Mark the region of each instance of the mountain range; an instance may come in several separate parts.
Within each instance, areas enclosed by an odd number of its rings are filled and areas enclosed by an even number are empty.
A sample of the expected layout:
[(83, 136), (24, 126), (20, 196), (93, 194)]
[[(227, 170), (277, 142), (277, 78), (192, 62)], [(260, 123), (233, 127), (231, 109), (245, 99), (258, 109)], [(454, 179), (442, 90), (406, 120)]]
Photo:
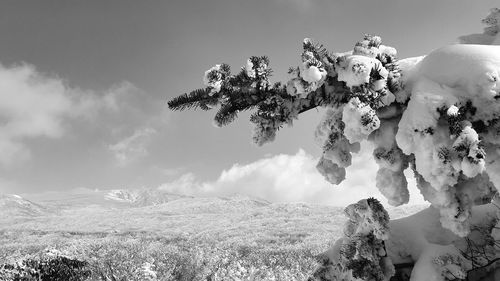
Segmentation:
[[(8, 195), (0, 195), (0, 230), (57, 231), (96, 232), (132, 232), (137, 231), (159, 233), (175, 230), (180, 232), (195, 233), (209, 229), (219, 232), (224, 232), (226, 228), (240, 227), (246, 230), (250, 224), (259, 227), (263, 225), (272, 225), (273, 221), (288, 222), (292, 221), (296, 224), (307, 225), (313, 223), (335, 224), (336, 231), (340, 232), (345, 219), (342, 207), (302, 203), (274, 203), (258, 198), (237, 194), (225, 197), (196, 197), (169, 193), (161, 190), (142, 189), (98, 190), (79, 189), (68, 192), (48, 192), (40, 194)], [(402, 217), (416, 212), (426, 207), (425, 205), (407, 205), (388, 209), (391, 218)], [(287, 227), (291, 227), (289, 222)]]

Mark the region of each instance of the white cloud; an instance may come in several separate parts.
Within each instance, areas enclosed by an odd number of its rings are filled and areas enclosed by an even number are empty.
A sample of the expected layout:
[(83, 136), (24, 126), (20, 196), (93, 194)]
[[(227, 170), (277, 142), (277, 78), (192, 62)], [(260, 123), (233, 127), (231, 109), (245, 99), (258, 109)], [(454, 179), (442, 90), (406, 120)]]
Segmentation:
[(109, 148), (113, 153), (118, 163), (118, 165), (123, 166), (137, 159), (145, 156), (148, 154), (147, 147), (151, 139), (152, 135), (156, 133), (155, 129), (149, 127), (136, 130), (133, 134), (123, 139), (116, 143), (109, 146)]
[[(365, 145), (361, 152), (353, 157), (353, 165), (347, 170), (347, 178), (340, 186), (334, 186), (324, 180), (315, 167), (318, 160), (300, 149), (295, 155), (287, 155), (283, 154), (266, 158), (244, 165), (237, 164), (222, 172), (217, 180), (213, 182), (198, 182), (193, 174), (187, 174), (172, 182), (161, 185), (159, 188), (167, 191), (192, 195), (226, 195), (236, 193), (259, 197), (274, 202), (301, 202), (318, 203), (344, 206), (363, 198), (375, 197), (386, 203), (387, 201), (380, 193), (375, 186), (375, 176), (377, 169), (377, 165), (371, 158), (371, 145)], [(414, 182), (410, 181), (410, 191), (412, 198), (411, 203), (416, 204), (423, 203), (423, 199), (416, 189)]]
[(29, 150), (20, 141), (24, 139), (41, 136), (51, 138), (56, 138), (61, 136), (63, 131), (62, 122), (62, 118), (72, 112), (73, 102), (65, 93), (66, 88), (60, 80), (41, 76), (36, 71), (32, 65), (21, 65), (8, 68), (0, 65), (0, 150), (1, 154), (0, 163), (5, 165), (25, 159), (29, 157)]
[(161, 113), (161, 106), (157, 105), (156, 101), (127, 82), (120, 83), (103, 92), (88, 91), (68, 86), (63, 80), (58, 77), (46, 75), (37, 71), (33, 65), (23, 64), (7, 67), (0, 64), (0, 167), (10, 167), (24, 162), (32, 157), (28, 140), (43, 138), (58, 139), (72, 133), (83, 139), (99, 139), (104, 145), (109, 146), (121, 164), (133, 158), (145, 154), (147, 141), (151, 136), (154, 129), (148, 128), (165, 121)]
[(212, 188), (210, 184), (206, 183), (202, 183), (198, 182), (194, 174), (190, 173), (187, 173), (175, 180), (161, 185), (157, 188), (159, 189), (178, 194), (193, 195), (208, 195), (212, 193)]

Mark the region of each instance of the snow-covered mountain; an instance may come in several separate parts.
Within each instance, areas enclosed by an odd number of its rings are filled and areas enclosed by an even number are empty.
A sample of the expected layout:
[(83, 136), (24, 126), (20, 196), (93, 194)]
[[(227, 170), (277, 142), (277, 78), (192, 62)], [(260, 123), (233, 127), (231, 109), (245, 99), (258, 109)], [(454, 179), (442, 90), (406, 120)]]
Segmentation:
[(31, 201), (50, 208), (62, 211), (63, 210), (85, 208), (114, 209), (132, 208), (139, 207), (154, 206), (180, 199), (189, 198), (189, 196), (174, 194), (159, 190), (153, 189), (124, 189), (102, 190), (95, 190), (80, 188), (80, 189), (58, 192), (46, 192), (38, 194), (24, 194), (23, 197)]
[[(217, 213), (232, 210), (240, 210), (264, 207), (272, 205), (278, 209), (317, 208), (316, 204), (300, 203), (273, 203), (260, 198), (241, 194), (234, 194), (215, 197), (197, 197), (172, 193), (161, 190), (141, 188), (143, 189), (123, 189), (101, 190), (80, 189), (63, 192), (48, 192), (37, 194), (9, 195), (0, 195), (0, 214), (13, 209), (25, 209), (25, 211), (17, 211), (17, 213), (38, 214), (51, 210), (58, 211), (79, 209), (86, 210), (102, 210), (146, 208), (153, 209), (164, 209), (175, 210), (179, 213), (198, 213), (202, 212)], [(389, 213), (393, 213), (397, 218), (416, 211), (412, 209), (421, 209), (422, 206), (412, 206), (406, 205), (399, 208), (388, 208)], [(323, 206), (327, 208), (332, 208), (341, 210), (344, 208), (329, 206)]]
[(175, 200), (186, 198), (191, 198), (188, 196), (174, 194), (159, 190), (155, 189), (134, 189), (130, 190), (122, 189), (116, 189), (108, 192), (104, 194), (104, 199), (110, 201), (126, 203), (139, 207), (149, 206), (163, 204)]
[[(303, 203), (273, 203), (253, 197), (242, 195), (233, 195), (222, 197), (194, 197), (171, 194), (162, 191), (148, 190), (109, 190), (103, 191), (82, 190), (71, 193), (45, 194), (46, 197), (28, 197), (30, 201), (15, 195), (5, 195), (0, 197), (0, 229), (27, 229), (50, 232), (66, 231), (97, 233), (122, 233), (145, 232), (156, 234), (190, 233), (194, 234), (209, 233), (223, 237), (242, 237), (256, 229), (264, 234), (278, 229), (285, 233), (297, 232), (299, 225), (304, 232), (319, 233), (328, 232), (333, 238), (341, 236), (343, 223), (347, 220), (342, 207), (338, 207)], [(425, 208), (425, 206), (402, 206), (388, 209), (392, 219), (405, 216)]]
[(0, 214), (6, 217), (9, 216), (37, 216), (46, 214), (49, 210), (47, 208), (41, 205), (37, 204), (25, 199), (19, 195), (9, 194), (4, 195), (0, 194)]

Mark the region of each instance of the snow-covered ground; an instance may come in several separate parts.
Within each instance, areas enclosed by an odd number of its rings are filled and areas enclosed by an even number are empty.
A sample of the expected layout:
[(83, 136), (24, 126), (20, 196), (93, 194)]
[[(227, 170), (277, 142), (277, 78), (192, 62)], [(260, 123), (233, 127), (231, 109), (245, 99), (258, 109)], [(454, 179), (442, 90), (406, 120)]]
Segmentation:
[[(101, 263), (110, 262), (125, 276), (132, 277), (144, 261), (158, 265), (167, 262), (157, 255), (160, 251), (173, 257), (168, 258), (170, 265), (156, 268), (158, 276), (170, 276), (160, 270), (172, 270), (172, 266), (180, 266), (188, 261), (197, 264), (204, 264), (205, 271), (224, 271), (227, 277), (247, 276), (260, 265), (259, 274), (268, 274), (291, 280), (304, 280), (317, 265), (315, 257), (333, 244), (342, 234), (342, 228), (347, 219), (342, 208), (329, 206), (300, 203), (273, 203), (257, 198), (240, 195), (225, 197), (197, 197), (177, 195), (160, 191), (143, 189), (139, 190), (80, 191), (64, 193), (48, 193), (26, 196), (29, 200), (18, 195), (7, 195), (0, 197), (0, 214), (9, 214), (0, 216), (0, 261), (11, 262), (30, 254), (35, 254), (46, 248), (56, 248), (71, 256), (76, 256), (81, 260), (92, 260), (99, 269)], [(405, 206), (390, 209), (389, 213), (395, 218), (406, 216), (427, 206)], [(227, 266), (219, 269), (210, 262), (226, 259)], [(137, 194), (141, 194), (141, 201), (122, 199), (124, 198), (138, 198)], [(139, 254), (132, 252), (144, 246)], [(242, 272), (229, 272), (232, 267)], [(155, 244), (155, 251), (149, 248)], [(194, 251), (202, 256), (193, 255)], [(94, 249), (103, 249), (95, 253)], [(160, 204), (158, 198), (163, 198)]]

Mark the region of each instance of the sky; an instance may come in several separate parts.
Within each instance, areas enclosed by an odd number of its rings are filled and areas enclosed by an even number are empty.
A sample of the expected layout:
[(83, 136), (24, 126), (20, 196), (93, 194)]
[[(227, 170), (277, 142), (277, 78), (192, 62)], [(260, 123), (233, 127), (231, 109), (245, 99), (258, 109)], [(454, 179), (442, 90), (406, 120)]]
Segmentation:
[(60, 0), (34, 1), (2, 1), (0, 10), (0, 193), (36, 193), (48, 191), (65, 191), (77, 188), (100, 189), (123, 188), (159, 188), (180, 193), (207, 194), (245, 193), (276, 201), (302, 201), (342, 205), (360, 196), (378, 196), (374, 183), (376, 166), (371, 157), (369, 145), (356, 157), (344, 183), (336, 187), (325, 182), (313, 168), (322, 150), (314, 143), (313, 132), (322, 115), (323, 110), (313, 110), (302, 115), (293, 127), (281, 129), (274, 143), (259, 147), (252, 144), (249, 113), (241, 114), (237, 121), (222, 129), (212, 126), (213, 112), (170, 112), (166, 106), (168, 99), (203, 86), (202, 78), (204, 71), (223, 61), (238, 70), (250, 55), (268, 55), (274, 70), (273, 81), (285, 81), (287, 68), (299, 64), (302, 38), (309, 37), (324, 44), (332, 52), (348, 51), (366, 33), (381, 35), (384, 44), (396, 47), (401, 58), (423, 55), (438, 47), (454, 42), (459, 35), (482, 32), (480, 20), (488, 14), (489, 9), (498, 5), (498, 1), (440, 0), (411, 1), (407, 0), (185, 0), (150, 1), (107, 0), (77, 1)]

